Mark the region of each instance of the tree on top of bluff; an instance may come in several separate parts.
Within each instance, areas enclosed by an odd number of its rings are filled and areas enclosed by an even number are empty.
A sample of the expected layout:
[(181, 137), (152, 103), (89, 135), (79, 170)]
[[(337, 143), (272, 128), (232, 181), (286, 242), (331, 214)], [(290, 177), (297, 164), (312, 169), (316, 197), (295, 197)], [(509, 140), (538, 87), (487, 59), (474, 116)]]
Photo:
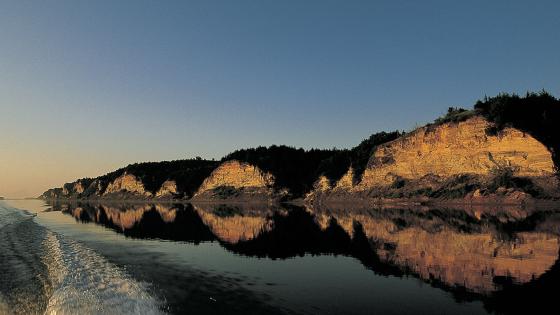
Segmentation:
[(339, 150), (335, 152), (329, 157), (320, 163), (316, 172), (317, 175), (325, 175), (331, 182), (332, 185), (337, 181), (347, 172), (351, 166), (354, 170), (354, 182), (358, 182), (367, 167), (368, 162), (374, 151), (378, 146), (396, 139), (403, 135), (405, 133), (398, 131), (394, 131), (390, 132), (380, 132), (373, 134), (368, 138), (364, 140), (354, 148), (347, 150)]
[(232, 160), (236, 160), (248, 163), (257, 166), (262, 170), (270, 173), (275, 176), (277, 188), (288, 188), (293, 195), (297, 197), (301, 196), (306, 192), (311, 190), (313, 184), (316, 179), (316, 173), (317, 167), (321, 161), (329, 157), (339, 150), (334, 149), (330, 150), (321, 150), (317, 149), (305, 150), (301, 148), (297, 149), (293, 147), (273, 145), (269, 147), (260, 146), (256, 148), (242, 149), (234, 151), (223, 158), (222, 161)]
[(243, 149), (235, 151), (224, 157), (221, 161), (238, 160), (257, 166), (262, 170), (275, 175), (277, 188), (288, 188), (293, 195), (298, 197), (311, 190), (313, 184), (319, 176), (324, 175), (333, 183), (342, 177), (348, 170), (351, 165), (354, 169), (355, 180), (359, 179), (363, 173), (372, 154), (374, 149), (379, 145), (395, 139), (402, 135), (400, 131), (376, 133), (364, 140), (357, 146), (351, 149), (317, 149), (305, 150), (301, 148), (297, 149), (293, 147), (275, 145), (268, 147), (261, 146), (256, 148)]
[(550, 150), (557, 170), (560, 163), (560, 101), (544, 90), (538, 93), (528, 92), (524, 97), (514, 94), (509, 94), (503, 93), (493, 97), (485, 97), (484, 100), (479, 100), (474, 107), (476, 112), (495, 124), (494, 127), (488, 130), (488, 133), (494, 134), (506, 127), (512, 127), (528, 133), (546, 146)]
[(189, 198), (196, 191), (206, 177), (219, 165), (218, 161), (204, 160), (198, 157), (193, 159), (156, 162), (135, 163), (102, 176), (98, 178), (105, 189), (109, 183), (125, 173), (131, 174), (137, 177), (143, 184), (146, 190), (153, 193), (157, 192), (165, 180), (175, 180), (178, 190), (185, 193)]

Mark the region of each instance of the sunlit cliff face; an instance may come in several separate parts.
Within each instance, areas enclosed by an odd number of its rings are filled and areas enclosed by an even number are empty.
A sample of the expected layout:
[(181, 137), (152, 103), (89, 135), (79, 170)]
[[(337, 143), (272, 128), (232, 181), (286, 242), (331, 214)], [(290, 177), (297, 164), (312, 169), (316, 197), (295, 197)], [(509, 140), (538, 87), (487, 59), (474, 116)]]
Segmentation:
[[(294, 243), (286, 244), (279, 243), (287, 235), (298, 233), (285, 224), (277, 224), (277, 219), (286, 220), (292, 216), (301, 220), (309, 220), (308, 224), (315, 225), (317, 230), (326, 232), (335, 224), (345, 233), (348, 240), (365, 237), (369, 244), (359, 250), (368, 251), (379, 259), (374, 262), (363, 262), (396, 267), (406, 273), (412, 274), (428, 282), (436, 282), (450, 288), (463, 288), (470, 292), (487, 295), (501, 288), (496, 279), (511, 279), (515, 283), (527, 283), (542, 276), (557, 262), (559, 250), (560, 221), (542, 217), (542, 213), (516, 208), (499, 209), (482, 207), (463, 209), (374, 209), (328, 208), (286, 209), (263, 206), (189, 205), (175, 205), (81, 206), (76, 205), (57, 207), (78, 219), (116, 226), (125, 233), (132, 228), (136, 229), (135, 237), (142, 237), (142, 231), (137, 227), (148, 226), (155, 219), (163, 225), (150, 233), (149, 237), (174, 237), (165, 230), (186, 230), (185, 224), (196, 224), (187, 228), (211, 235), (202, 237), (189, 234), (193, 240), (218, 240), (231, 251), (243, 248), (243, 252), (263, 256), (275, 252), (277, 246), (293, 250), (295, 255), (310, 246), (324, 249), (325, 254), (329, 253), (329, 243), (312, 245), (314, 241), (333, 240), (332, 253), (355, 255), (350, 245), (346, 250), (339, 248), (346, 241), (326, 238), (319, 239), (306, 239), (318, 235), (299, 234)], [(541, 218), (533, 228), (516, 231), (511, 226), (522, 226), (535, 221), (535, 217)], [(308, 213), (307, 218), (294, 214), (302, 211)], [(298, 244), (305, 246), (298, 250)]]
[(494, 167), (512, 167), (516, 169), (516, 174), (520, 176), (548, 176), (554, 172), (554, 165), (551, 154), (544, 145), (531, 136), (513, 128), (507, 128), (496, 135), (488, 135), (486, 130), (491, 126), (489, 122), (479, 116), (463, 122), (443, 124), (434, 128), (424, 127), (391, 143), (380, 146), (371, 158), (362, 179), (361, 187), (365, 187), (380, 183), (390, 183), (391, 179), (388, 174), (414, 179), (431, 174), (446, 177), (458, 174), (470, 174), (487, 175)]
[[(326, 177), (322, 176), (317, 179), (313, 189), (307, 196), (308, 200), (318, 199), (339, 194), (364, 192), (383, 187), (390, 187), (399, 179), (412, 181), (416, 189), (427, 188), (435, 190), (448, 179), (463, 175), (467, 175), (480, 180), (487, 180), (498, 169), (511, 169), (515, 176), (537, 179), (547, 186), (551, 186), (553, 191), (557, 190), (557, 182), (554, 176), (555, 168), (551, 152), (541, 143), (530, 135), (514, 128), (506, 128), (494, 135), (486, 132), (492, 125), (482, 117), (474, 117), (465, 121), (456, 123), (445, 123), (440, 125), (422, 127), (393, 141), (378, 146), (371, 156), (364, 172), (360, 178), (355, 178), (352, 166), (336, 183), (330, 183)], [(388, 193), (380, 195), (387, 197)]]
[(274, 178), (272, 175), (262, 171), (258, 167), (233, 160), (222, 164), (207, 178), (203, 182), (195, 196), (200, 195), (205, 192), (219, 187), (226, 186), (237, 188), (245, 188), (249, 187), (258, 188), (265, 188), (272, 187), (274, 183)]

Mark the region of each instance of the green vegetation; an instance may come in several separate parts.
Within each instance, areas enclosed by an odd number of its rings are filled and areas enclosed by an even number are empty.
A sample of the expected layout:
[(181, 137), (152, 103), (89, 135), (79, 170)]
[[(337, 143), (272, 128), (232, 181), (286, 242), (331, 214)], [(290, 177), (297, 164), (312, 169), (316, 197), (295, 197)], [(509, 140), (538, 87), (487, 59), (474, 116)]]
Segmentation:
[(523, 97), (513, 94), (501, 94), (492, 98), (485, 97), (484, 100), (479, 100), (474, 107), (476, 112), (495, 124), (495, 126), (487, 131), (490, 134), (495, 134), (506, 127), (513, 127), (528, 133), (546, 146), (552, 154), (553, 159), (557, 168), (560, 164), (560, 101), (545, 91), (544, 90), (538, 93), (529, 92)]
[(462, 108), (456, 107), (449, 107), (447, 113), (443, 116), (438, 118), (434, 121), (433, 125), (440, 125), (445, 123), (452, 122), (456, 123), (459, 122), (464, 121), (474, 116), (477, 113), (473, 110), (467, 110)]
[(213, 193), (214, 197), (217, 197), (221, 199), (225, 199), (233, 197), (237, 197), (240, 193), (240, 189), (236, 189), (235, 187), (231, 186), (220, 186), (214, 189), (213, 188)]
[(479, 189), (481, 195), (489, 195), (493, 194), (500, 195), (506, 194), (515, 191), (522, 191), (536, 198), (548, 198), (553, 197), (549, 195), (529, 178), (515, 176), (515, 169), (510, 167), (495, 167), (491, 172), (489, 176), (485, 176), (470, 174), (463, 174), (444, 178), (434, 177), (427, 181), (426, 178), (413, 180), (396, 177), (392, 184), (383, 188), (377, 192), (377, 196), (381, 197), (396, 198), (415, 198), (423, 196), (432, 198), (443, 199), (461, 199)]
[(480, 185), (477, 177), (473, 175), (467, 174), (463, 174), (461, 175), (455, 176), (445, 180), (439, 187), (430, 193), (429, 197), (436, 198), (450, 199), (459, 198), (463, 198), (469, 193), (473, 192), (480, 187)]
[(515, 169), (508, 167), (495, 167), (491, 172), (491, 179), (488, 185), (487, 190), (492, 193), (496, 192), (500, 189), (513, 189), (517, 190), (522, 191), (529, 194), (534, 197), (546, 197), (542, 189), (533, 183), (529, 178), (519, 177), (514, 176), (515, 172)]

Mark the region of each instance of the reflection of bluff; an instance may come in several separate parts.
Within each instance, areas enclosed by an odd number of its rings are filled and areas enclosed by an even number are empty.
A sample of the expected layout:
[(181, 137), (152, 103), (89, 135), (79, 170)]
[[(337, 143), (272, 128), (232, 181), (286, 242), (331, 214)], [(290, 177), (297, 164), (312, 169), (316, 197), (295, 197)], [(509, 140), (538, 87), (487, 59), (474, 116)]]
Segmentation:
[(95, 204), (83, 203), (61, 204), (53, 204), (53, 209), (62, 211), (71, 215), (82, 222), (92, 222), (103, 225), (127, 236), (142, 238), (155, 238), (182, 241), (197, 242), (215, 240), (212, 234), (189, 205), (164, 205), (158, 204), (154, 205), (146, 204)]
[(134, 164), (94, 179), (82, 179), (45, 192), (42, 197), (46, 199), (152, 199), (212, 201), (254, 201), (266, 203), (304, 197), (308, 203), (317, 204), (348, 200), (381, 201), (412, 199), (419, 201), (442, 199), (475, 203), (489, 202), (523, 203), (536, 199), (560, 198), (556, 169), (560, 156), (555, 152), (560, 152), (560, 102), (549, 94), (528, 94), (525, 98), (503, 95), (477, 103), (475, 110), (449, 109), (448, 114), (432, 123), (408, 133), (395, 132), (374, 134), (350, 150), (305, 150), (282, 146), (261, 147), (238, 150), (217, 161), (198, 159)]
[(99, 223), (127, 236), (157, 238), (195, 242), (217, 240), (226, 248), (240, 254), (262, 257), (284, 258), (307, 254), (338, 254), (356, 257), (375, 272), (397, 275), (409, 273), (431, 283), (440, 284), (451, 289), (460, 288), (476, 294), (488, 295), (504, 286), (500, 279), (510, 279), (519, 284), (528, 283), (539, 278), (556, 264), (560, 247), (558, 240), (560, 221), (554, 212), (529, 212), (521, 209), (513, 210), (488, 209), (480, 208), (462, 210), (454, 209), (375, 209), (304, 209), (293, 207), (288, 209), (242, 205), (231, 206), (219, 205), (104, 205), (75, 204), (56, 207), (82, 221)]
[[(543, 232), (520, 232), (508, 239), (502, 237), (490, 223), (495, 218), (488, 218), (483, 212), (481, 220), (462, 211), (451, 210), (439, 211), (429, 210), (407, 211), (389, 209), (370, 211), (366, 210), (350, 211), (341, 209), (319, 211), (313, 210), (320, 225), (326, 228), (325, 222), (335, 219), (349, 235), (354, 235), (356, 223), (374, 246), (381, 261), (404, 268), (427, 280), (436, 280), (450, 286), (464, 287), (474, 292), (487, 293), (496, 290), (495, 277), (510, 277), (521, 283), (527, 282), (545, 273), (555, 262), (558, 256), (559, 248), (557, 235)], [(509, 217), (503, 213), (495, 213), (491, 215), (501, 215), (503, 219)]]
[(218, 239), (224, 242), (233, 244), (242, 241), (252, 239), (258, 236), (261, 232), (272, 229), (272, 215), (274, 212), (271, 208), (253, 207), (249, 205), (236, 206), (214, 205), (194, 205), (195, 210), (201, 218), (204, 223)]

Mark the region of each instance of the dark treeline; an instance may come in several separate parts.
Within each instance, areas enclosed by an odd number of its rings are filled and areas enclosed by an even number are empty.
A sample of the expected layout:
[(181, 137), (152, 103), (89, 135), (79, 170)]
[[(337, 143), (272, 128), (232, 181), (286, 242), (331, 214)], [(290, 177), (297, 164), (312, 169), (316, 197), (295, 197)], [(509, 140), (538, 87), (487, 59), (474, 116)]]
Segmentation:
[(202, 183), (219, 164), (217, 161), (206, 160), (199, 158), (194, 159), (177, 160), (171, 161), (138, 163), (132, 164), (102, 176), (98, 178), (104, 190), (109, 183), (125, 173), (132, 174), (141, 180), (146, 190), (155, 193), (166, 180), (175, 180), (179, 191), (185, 193), (185, 197), (191, 197)]
[(479, 100), (474, 107), (477, 113), (494, 123), (494, 127), (487, 132), (495, 134), (505, 127), (513, 127), (528, 133), (546, 146), (551, 151), (556, 167), (560, 164), (560, 101), (545, 91), (537, 93), (528, 92), (524, 97), (514, 94), (500, 94), (494, 97), (487, 97), (483, 100)]
[(351, 149), (313, 149), (309, 150), (299, 149), (287, 146), (276, 146), (251, 148), (238, 150), (224, 157), (221, 161), (238, 160), (257, 166), (262, 170), (275, 176), (277, 188), (288, 188), (294, 197), (299, 197), (311, 190), (313, 184), (320, 175), (325, 175), (333, 183), (342, 177), (348, 170), (351, 165), (355, 171), (355, 179), (359, 178), (365, 169), (372, 153), (376, 146), (398, 138), (402, 134), (396, 131), (391, 133), (382, 132), (375, 134), (364, 140), (357, 146)]
[(328, 158), (339, 151), (335, 149), (329, 150), (319, 150), (317, 149), (305, 150), (301, 148), (297, 149), (293, 147), (273, 145), (269, 147), (262, 146), (255, 148), (243, 149), (232, 152), (223, 158), (222, 161), (233, 160), (237, 160), (257, 166), (262, 170), (270, 173), (275, 176), (275, 180), (276, 188), (288, 188), (290, 192), (293, 196), (300, 196), (310, 190), (316, 178), (318, 165), (324, 160)]
[(354, 182), (359, 181), (368, 164), (370, 158), (377, 146), (395, 140), (405, 133), (398, 131), (394, 131), (392, 132), (380, 132), (372, 135), (368, 138), (363, 140), (359, 145), (351, 149), (343, 150), (339, 150), (335, 152), (328, 158), (324, 160), (320, 163), (316, 172), (317, 175), (324, 175), (333, 183), (340, 179), (348, 170), (351, 166), (354, 170)]

